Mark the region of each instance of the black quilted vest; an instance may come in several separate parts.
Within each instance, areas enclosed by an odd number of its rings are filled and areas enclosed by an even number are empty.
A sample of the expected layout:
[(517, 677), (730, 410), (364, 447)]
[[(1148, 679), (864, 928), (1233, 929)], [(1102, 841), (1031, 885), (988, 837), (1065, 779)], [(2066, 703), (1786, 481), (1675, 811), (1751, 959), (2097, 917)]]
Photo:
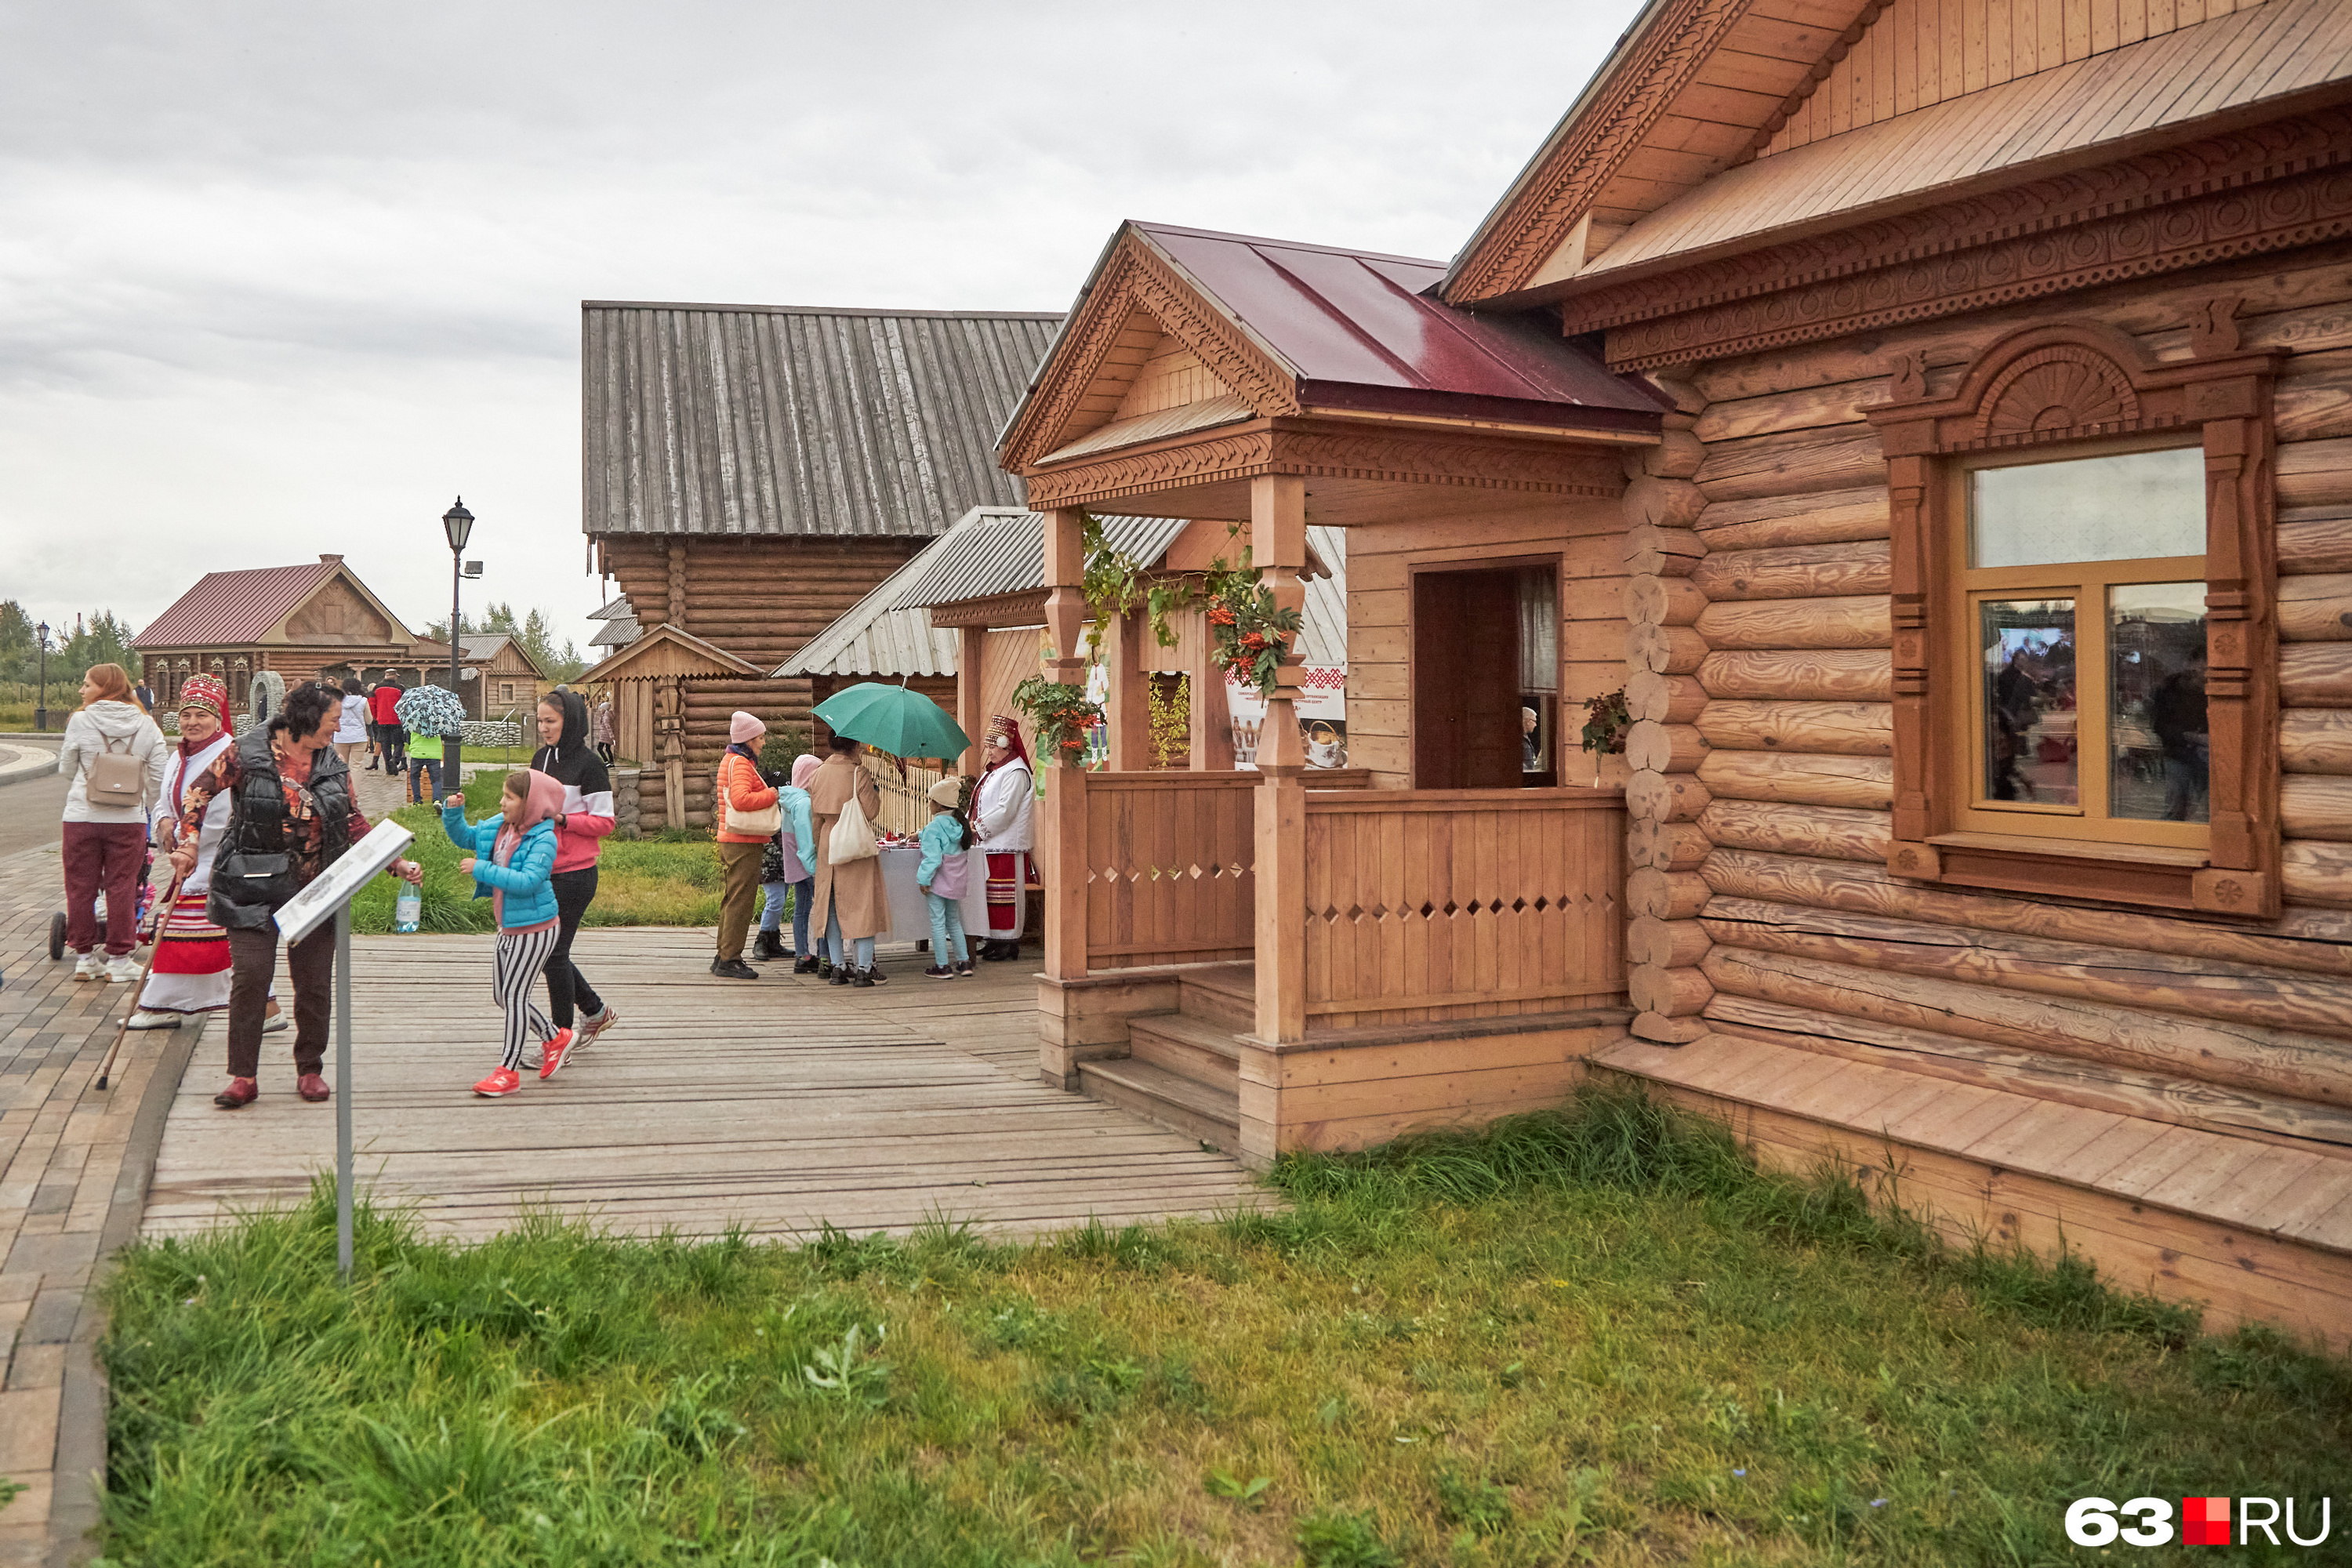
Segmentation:
[[(232, 816), (217, 854), (206, 909), (211, 920), (227, 929), (264, 929), (270, 925), (275, 910), (295, 896), (302, 885), (288, 841), (289, 816), (267, 726), (257, 725), (236, 744), (242, 777), (233, 800)], [(350, 847), (349, 818), (353, 806), (352, 784), (346, 765), (332, 749), (322, 749), (313, 755), (310, 782), (323, 824), (321, 868), (333, 863)]]

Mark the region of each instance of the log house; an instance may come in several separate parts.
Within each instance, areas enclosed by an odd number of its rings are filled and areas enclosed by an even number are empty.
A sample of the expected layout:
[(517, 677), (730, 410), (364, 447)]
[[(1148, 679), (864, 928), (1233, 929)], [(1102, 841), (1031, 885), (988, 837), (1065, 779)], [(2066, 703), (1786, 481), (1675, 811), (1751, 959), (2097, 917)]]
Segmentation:
[[(989, 458), (994, 436), (1020, 396), (1060, 319), (1053, 314), (869, 310), (591, 301), (583, 303), (583, 521), (593, 571), (615, 579), (638, 632), (671, 626), (748, 673), (723, 674), (695, 660), (691, 685), (678, 688), (683, 723), (669, 736), (680, 757), (646, 756), (643, 786), (658, 793), (673, 759), (684, 764), (687, 824), (708, 826), (707, 795), (732, 710), (746, 709), (773, 726), (807, 725), (814, 694), (806, 678), (771, 679), (772, 671), (973, 505), (1016, 503), (1016, 486)], [(672, 803), (647, 795), (646, 817), (668, 819)]]
[(1801, 1169), (1825, 1156), (1957, 1235), (2084, 1254), (2120, 1286), (2207, 1302), (2211, 1325), (2260, 1317), (2345, 1347), (2352, 1318), (2352, 9), (2324, 0), (1663, 0), (1652, 5), (1456, 259), (1441, 290), (1449, 305), (1539, 320), (1673, 397), (1663, 441), (1629, 461), (1623, 522), (1632, 711), (1627, 950), (1634, 1037), (1591, 1061), (1727, 1119), (1767, 1161)]

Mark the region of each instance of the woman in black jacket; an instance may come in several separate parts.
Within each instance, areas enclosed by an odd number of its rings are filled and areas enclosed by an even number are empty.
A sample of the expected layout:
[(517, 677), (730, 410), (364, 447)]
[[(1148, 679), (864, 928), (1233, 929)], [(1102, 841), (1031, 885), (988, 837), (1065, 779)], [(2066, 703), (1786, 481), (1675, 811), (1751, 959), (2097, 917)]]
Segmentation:
[(600, 998), (572, 959), (573, 939), (596, 890), (601, 844), (617, 825), (612, 786), (605, 764), (591, 742), (589, 713), (580, 694), (561, 687), (539, 699), (535, 718), (541, 744), (530, 765), (564, 785), (564, 809), (556, 818), (558, 853), (551, 882), (559, 910), (560, 935), (544, 968), (550, 1000), (550, 1016), (557, 1028), (574, 1028), (574, 1050), (589, 1046), (617, 1019), (614, 1011)]

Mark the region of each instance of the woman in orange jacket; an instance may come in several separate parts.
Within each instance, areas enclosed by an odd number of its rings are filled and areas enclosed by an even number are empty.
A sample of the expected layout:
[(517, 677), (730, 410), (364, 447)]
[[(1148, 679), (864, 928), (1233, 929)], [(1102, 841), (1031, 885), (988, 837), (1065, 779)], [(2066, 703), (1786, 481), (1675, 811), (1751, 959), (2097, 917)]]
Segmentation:
[(724, 884), (712, 973), (722, 978), (757, 980), (761, 973), (742, 959), (760, 879), (762, 852), (771, 834), (731, 831), (727, 826), (729, 812), (760, 812), (777, 804), (778, 791), (761, 778), (757, 748), (766, 731), (762, 720), (740, 710), (731, 716), (730, 743), (719, 760), (713, 817)]

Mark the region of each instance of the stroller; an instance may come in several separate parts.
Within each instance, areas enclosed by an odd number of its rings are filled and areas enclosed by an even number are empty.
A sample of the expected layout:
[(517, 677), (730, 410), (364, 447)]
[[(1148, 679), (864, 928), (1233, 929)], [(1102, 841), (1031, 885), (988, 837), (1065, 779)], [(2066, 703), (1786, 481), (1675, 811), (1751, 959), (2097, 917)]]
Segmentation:
[[(152, 939), (148, 925), (156, 894), (149, 876), (154, 860), (152, 843), (142, 862), (138, 877), (136, 907), (132, 917), (142, 942)], [(64, 960), (67, 952), (68, 915), (64, 910), (53, 911), (48, 932), (48, 955), (53, 962)], [(96, 908), (100, 942), (105, 940), (110, 917), (105, 894), (101, 889), (97, 898)]]

